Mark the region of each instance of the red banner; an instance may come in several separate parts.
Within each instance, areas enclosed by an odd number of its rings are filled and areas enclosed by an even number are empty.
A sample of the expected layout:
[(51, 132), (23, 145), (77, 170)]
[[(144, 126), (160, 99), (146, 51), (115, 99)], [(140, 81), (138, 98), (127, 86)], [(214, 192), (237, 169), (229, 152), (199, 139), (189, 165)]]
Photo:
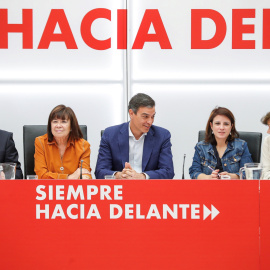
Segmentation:
[[(1, 223), (0, 228), (0, 261), (1, 269), (195, 269), (220, 270), (259, 269), (259, 181), (192, 181), (188, 180), (126, 181), (4, 181), (0, 182)], [(261, 217), (262, 237), (269, 227), (269, 218), (265, 219)], [(262, 243), (262, 255), (269, 250), (269, 229), (268, 235)], [(270, 185), (263, 191), (269, 203)], [(261, 265), (265, 265), (270, 265), (269, 258), (262, 258)]]

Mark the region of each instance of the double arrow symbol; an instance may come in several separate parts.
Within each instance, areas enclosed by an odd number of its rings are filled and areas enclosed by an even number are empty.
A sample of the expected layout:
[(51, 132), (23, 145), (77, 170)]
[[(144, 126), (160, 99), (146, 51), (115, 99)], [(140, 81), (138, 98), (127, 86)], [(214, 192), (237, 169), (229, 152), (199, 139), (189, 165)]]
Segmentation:
[(220, 213), (212, 204), (211, 207), (211, 212), (204, 204), (203, 207), (203, 220), (205, 220), (211, 213), (211, 220), (212, 220)]

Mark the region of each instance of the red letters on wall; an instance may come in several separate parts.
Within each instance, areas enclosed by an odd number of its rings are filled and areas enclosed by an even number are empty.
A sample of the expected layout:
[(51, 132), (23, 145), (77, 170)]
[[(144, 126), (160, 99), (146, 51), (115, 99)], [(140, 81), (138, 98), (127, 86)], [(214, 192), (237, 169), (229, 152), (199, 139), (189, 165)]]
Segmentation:
[[(49, 16), (39, 44), (37, 49), (48, 49), (52, 42), (64, 42), (67, 49), (78, 49), (76, 42), (64, 10), (62, 9), (52, 9)], [(161, 49), (170, 49), (172, 48), (160, 15), (158, 9), (152, 9), (150, 10), (146, 10), (134, 43), (133, 45), (133, 49), (142, 49), (146, 42), (159, 42)], [(32, 17), (33, 10), (29, 9), (23, 9), (22, 14), (23, 20), (22, 24), (8, 24), (8, 9), (0, 9), (0, 49), (8, 49), (8, 33), (16, 33), (18, 32), (23, 34), (23, 49), (33, 49), (33, 24)], [(86, 45), (95, 50), (106, 50), (111, 48), (111, 37), (105, 40), (98, 40), (92, 35), (91, 26), (96, 19), (105, 19), (111, 21), (111, 10), (103, 8), (98, 8), (90, 11), (83, 17), (81, 24), (81, 36)], [(119, 9), (117, 12), (117, 49), (127, 49), (127, 10), (123, 9)], [(147, 34), (151, 25), (152, 24), (156, 32), (155, 34)], [(54, 33), (57, 23), (62, 33)]]
[[(196, 9), (191, 11), (191, 49), (211, 49), (216, 47), (220, 45), (223, 41), (225, 37), (226, 33), (226, 22), (222, 15), (218, 12), (214, 10), (206, 9)], [(210, 39), (208, 40), (202, 40), (202, 18), (208, 18), (212, 20), (213, 20), (216, 25), (216, 32), (214, 36)]]
[(95, 20), (99, 18), (103, 18), (109, 20), (110, 22), (111, 18), (111, 11), (107, 9), (99, 8), (101, 9), (96, 9), (92, 10), (86, 14), (82, 21), (81, 26), (81, 35), (85, 43), (90, 47), (97, 50), (105, 50), (111, 48), (111, 38), (105, 39), (107, 40), (98, 40), (94, 38), (91, 32), (91, 28), (92, 24)]
[[(212, 49), (221, 45), (225, 38), (227, 33), (227, 24), (225, 19), (222, 14), (215, 10), (211, 9), (191, 9), (191, 49)], [(145, 43), (158, 43), (161, 49), (173, 49), (158, 9), (146, 9), (142, 20), (133, 44), (132, 49), (143, 49)], [(67, 49), (78, 49), (76, 42), (67, 17), (63, 9), (52, 9), (49, 16), (37, 49), (48, 49), (52, 42), (61, 42), (65, 44)], [(22, 49), (33, 49), (33, 9), (22, 9), (22, 24), (16, 24), (8, 23), (8, 9), (0, 9), (0, 49), (8, 49), (8, 33), (22, 33)], [(243, 19), (248, 18), (255, 19), (255, 9), (232, 9), (232, 49), (255, 49), (255, 40), (245, 40), (242, 34), (255, 34), (255, 28), (254, 24), (243, 23)], [(111, 10), (104, 8), (99, 8), (89, 11), (83, 18), (81, 24), (81, 36), (85, 44), (91, 48), (97, 50), (106, 50), (111, 48), (111, 37), (104, 40), (99, 40), (92, 35), (91, 27), (94, 21), (98, 19), (104, 19), (111, 22)], [(127, 49), (127, 9), (119, 9), (117, 12), (117, 49)], [(263, 49), (270, 49), (270, 9), (263, 9), (263, 24), (262, 45)], [(202, 39), (203, 28), (202, 21), (205, 18), (212, 20), (216, 27), (216, 31), (213, 37), (207, 40)], [(59, 25), (61, 33), (54, 33), (57, 24)], [(156, 33), (148, 33), (152, 24)]]
[(22, 24), (8, 24), (8, 10), (6, 9), (0, 9), (0, 48), (3, 49), (8, 49), (8, 33), (22, 33), (23, 49), (32, 49), (33, 47), (33, 22), (32, 9), (23, 9), (22, 12)]
[[(191, 49), (212, 49), (218, 47), (223, 41), (226, 36), (227, 28), (226, 22), (223, 16), (218, 12), (214, 10), (208, 9), (195, 9), (191, 11)], [(244, 18), (255, 18), (255, 9), (232, 9), (232, 49), (255, 49), (255, 40), (243, 40), (243, 34), (255, 34), (255, 29), (254, 24), (244, 24), (243, 21)], [(263, 49), (269, 49), (270, 47), (269, 27), (270, 23), (270, 14), (269, 9), (263, 9)], [(202, 39), (202, 18), (207, 18), (212, 20), (215, 24), (216, 27), (216, 31), (214, 35), (211, 39), (207, 40)]]
[[(152, 9), (154, 10), (146, 10), (139, 29), (135, 40), (132, 49), (142, 49), (144, 45), (145, 42), (159, 42), (161, 48), (164, 49), (172, 49), (171, 45), (164, 26), (158, 10), (156, 9)], [(154, 34), (149, 34), (148, 32), (151, 25), (152, 24), (155, 29), (156, 33)]]
[[(39, 44), (38, 49), (48, 49), (51, 42), (64, 42), (66, 45), (67, 49), (78, 49), (66, 16), (64, 10), (60, 9), (53, 9), (50, 14), (46, 25), (42, 36)], [(54, 33), (57, 24), (58, 22), (59, 27), (61, 30), (61, 34), (58, 34)]]
[(270, 49), (270, 9), (264, 9), (263, 12), (263, 49)]
[(232, 11), (232, 26), (233, 24), (232, 31), (232, 48), (235, 49), (255, 49), (255, 40), (243, 40), (243, 34), (246, 33), (254, 33), (254, 25), (248, 24), (243, 25), (243, 18), (255, 18), (255, 9), (236, 9)]

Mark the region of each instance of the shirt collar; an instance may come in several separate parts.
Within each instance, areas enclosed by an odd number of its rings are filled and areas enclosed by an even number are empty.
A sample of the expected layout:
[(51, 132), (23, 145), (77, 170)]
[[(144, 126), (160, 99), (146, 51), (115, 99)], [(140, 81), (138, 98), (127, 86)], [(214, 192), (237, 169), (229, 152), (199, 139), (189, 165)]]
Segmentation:
[[(233, 141), (229, 141), (227, 145), (227, 147), (224, 153), (224, 154), (228, 152), (229, 151), (234, 149), (234, 146)], [(206, 144), (208, 144), (208, 148), (207, 152), (212, 153), (210, 154), (214, 155), (214, 152), (213, 145), (209, 143)]]
[(227, 149), (231, 149), (230, 150), (234, 149), (233, 141), (229, 141), (227, 145)]
[[(53, 136), (53, 141), (51, 142), (48, 141), (47, 144), (49, 145), (53, 145), (53, 144), (57, 145), (55, 138)], [(70, 145), (74, 145), (74, 141), (72, 141), (69, 139), (67, 143), (67, 146), (65, 147), (69, 147)]]

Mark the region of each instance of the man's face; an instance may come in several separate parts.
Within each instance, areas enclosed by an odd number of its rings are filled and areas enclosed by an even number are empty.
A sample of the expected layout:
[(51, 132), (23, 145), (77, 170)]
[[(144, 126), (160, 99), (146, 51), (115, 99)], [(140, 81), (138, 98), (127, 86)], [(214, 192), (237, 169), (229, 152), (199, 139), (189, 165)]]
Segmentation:
[(147, 133), (152, 125), (154, 121), (155, 113), (156, 115), (155, 108), (155, 107), (150, 108), (146, 107), (139, 107), (139, 108), (136, 115), (131, 108), (129, 111), (130, 119), (130, 127), (132, 132), (136, 139), (138, 139), (143, 133)]

